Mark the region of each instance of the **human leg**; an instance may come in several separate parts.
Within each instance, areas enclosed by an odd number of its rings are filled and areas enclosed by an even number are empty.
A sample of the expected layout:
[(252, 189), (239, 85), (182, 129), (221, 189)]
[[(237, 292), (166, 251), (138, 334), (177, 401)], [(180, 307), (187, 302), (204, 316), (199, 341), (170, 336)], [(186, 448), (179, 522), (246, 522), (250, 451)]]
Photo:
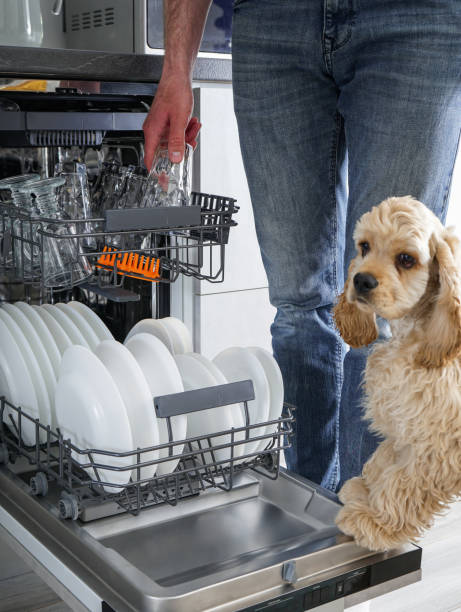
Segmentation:
[[(387, 197), (411, 194), (431, 208), (440, 219), (445, 220), (452, 174), (458, 147), (461, 125), (461, 5), (453, 0), (441, 0), (436, 11), (433, 3), (425, 0), (406, 2), (361, 0), (353, 3), (355, 11), (354, 22), (348, 42), (333, 54), (333, 71), (340, 90), (338, 109), (344, 118), (349, 164), (349, 190), (345, 261), (347, 265), (354, 255), (352, 234), (356, 222), (362, 214)], [(362, 397), (360, 383), (368, 351), (364, 349), (351, 349), (344, 360), (344, 380), (340, 412), (340, 449), (341, 483), (360, 473), (363, 465), (380, 441), (368, 431), (367, 424), (361, 418)]]
[(293, 447), (285, 454), (289, 468), (333, 490), (337, 481), (337, 443), (338, 409), (342, 377), (343, 345), (332, 323), (331, 306), (342, 282), (345, 191), (341, 173), (344, 169), (344, 146), (342, 121), (336, 110), (338, 89), (324, 69), (321, 41), (323, 15), (322, 2), (307, 3), (303, 0), (281, 3), (277, 0), (242, 0), (236, 4), (233, 29), (233, 75), (235, 108), (239, 129), (241, 148), (254, 211), (257, 234), (268, 279), (271, 302), (278, 310), (271, 329), (274, 353), (282, 371), (285, 388), (285, 399), (297, 408)]

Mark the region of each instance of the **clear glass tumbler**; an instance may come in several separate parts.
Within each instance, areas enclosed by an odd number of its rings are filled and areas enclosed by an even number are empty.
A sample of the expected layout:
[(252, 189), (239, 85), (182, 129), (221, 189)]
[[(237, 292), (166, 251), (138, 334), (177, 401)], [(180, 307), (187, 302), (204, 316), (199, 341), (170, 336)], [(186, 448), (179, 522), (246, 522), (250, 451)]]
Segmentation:
[[(29, 279), (33, 277), (35, 272), (31, 260), (32, 243), (34, 231), (33, 225), (28, 218), (34, 214), (33, 201), (28, 193), (24, 193), (24, 188), (28, 185), (40, 179), (40, 174), (24, 174), (6, 178), (0, 181), (0, 191), (2, 201), (6, 198), (11, 197), (14, 208), (10, 209), (9, 218), (5, 222), (5, 232), (11, 232), (12, 238), (10, 242), (11, 246), (11, 251), (6, 257), (7, 262), (13, 265), (19, 277)], [(36, 248), (33, 254), (37, 255), (39, 253)]]
[(190, 204), (192, 163), (193, 150), (191, 146), (186, 144), (183, 160), (179, 163), (174, 163), (170, 161), (168, 153), (168, 141), (162, 141), (157, 149), (155, 153), (151, 170), (148, 176), (145, 192), (140, 207), (170, 206), (182, 206)]
[[(78, 162), (74, 162), (71, 164), (67, 163), (62, 169), (58, 167), (57, 176), (64, 178), (65, 182), (59, 193), (59, 207), (63, 212), (67, 218), (75, 220), (90, 220), (93, 216), (93, 212), (91, 202), (86, 168), (85, 164)], [(82, 239), (83, 246), (94, 248), (96, 247), (96, 239), (90, 235)], [(85, 233), (89, 234), (94, 229), (91, 222), (79, 225)]]
[(37, 234), (37, 240), (41, 245), (42, 258), (38, 261), (41, 266), (42, 281), (47, 288), (61, 289), (69, 288), (86, 280), (92, 273), (91, 267), (81, 248), (80, 240), (70, 236), (76, 233), (75, 223), (58, 223), (53, 221), (64, 221), (68, 218), (61, 205), (59, 197), (61, 191), (67, 180), (63, 177), (55, 177), (28, 184), (24, 190), (34, 199), (34, 205), (38, 216), (36, 227), (43, 230), (42, 234)]

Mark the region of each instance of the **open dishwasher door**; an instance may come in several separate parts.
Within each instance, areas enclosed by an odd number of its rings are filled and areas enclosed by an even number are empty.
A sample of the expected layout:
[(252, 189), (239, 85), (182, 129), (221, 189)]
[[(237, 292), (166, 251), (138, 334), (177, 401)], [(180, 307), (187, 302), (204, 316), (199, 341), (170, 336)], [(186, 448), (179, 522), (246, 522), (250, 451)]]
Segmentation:
[(30, 475), (16, 468), (16, 475), (3, 466), (0, 472), (0, 514), (1, 534), (47, 583), (75, 610), (156, 611), (160, 612), (251, 611), (282, 611), (299, 612), (312, 609), (335, 611), (416, 581), (420, 579), (421, 548), (410, 545), (385, 553), (374, 553), (356, 546), (354, 542), (340, 534), (333, 522), (339, 507), (334, 497), (307, 481), (282, 470), (275, 481), (254, 472), (239, 474), (232, 490), (228, 492), (211, 489), (182, 501), (174, 507), (164, 504), (148, 508), (137, 516), (123, 514), (87, 522), (60, 520), (53, 501), (53, 487), (45, 498), (32, 497), (27, 483)]

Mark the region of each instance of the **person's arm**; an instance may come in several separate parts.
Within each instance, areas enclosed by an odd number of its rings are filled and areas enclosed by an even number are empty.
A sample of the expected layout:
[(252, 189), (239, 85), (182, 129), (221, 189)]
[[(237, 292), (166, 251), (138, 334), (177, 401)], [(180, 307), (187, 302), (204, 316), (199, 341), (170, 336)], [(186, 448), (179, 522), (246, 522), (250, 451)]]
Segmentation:
[(154, 153), (161, 139), (169, 139), (169, 156), (172, 162), (181, 161), (184, 153), (185, 141), (195, 147), (200, 125), (196, 117), (191, 118), (193, 107), (192, 84), (192, 74), (195, 61), (199, 48), (211, 0), (164, 0), (165, 46), (165, 55), (161, 79), (151, 108), (143, 126), (145, 138), (145, 165), (150, 171)]

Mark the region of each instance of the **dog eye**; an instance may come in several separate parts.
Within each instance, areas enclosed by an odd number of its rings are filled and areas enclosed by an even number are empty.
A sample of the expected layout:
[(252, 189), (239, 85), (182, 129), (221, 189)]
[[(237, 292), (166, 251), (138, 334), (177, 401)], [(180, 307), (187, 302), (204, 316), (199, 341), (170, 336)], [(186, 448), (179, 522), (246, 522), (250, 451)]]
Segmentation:
[(397, 256), (397, 261), (400, 266), (406, 269), (410, 269), (415, 263), (415, 258), (410, 255), (406, 253), (402, 253)]
[(359, 245), (360, 249), (361, 247), (361, 253), (363, 258), (370, 250), (370, 246), (368, 242), (361, 242)]

